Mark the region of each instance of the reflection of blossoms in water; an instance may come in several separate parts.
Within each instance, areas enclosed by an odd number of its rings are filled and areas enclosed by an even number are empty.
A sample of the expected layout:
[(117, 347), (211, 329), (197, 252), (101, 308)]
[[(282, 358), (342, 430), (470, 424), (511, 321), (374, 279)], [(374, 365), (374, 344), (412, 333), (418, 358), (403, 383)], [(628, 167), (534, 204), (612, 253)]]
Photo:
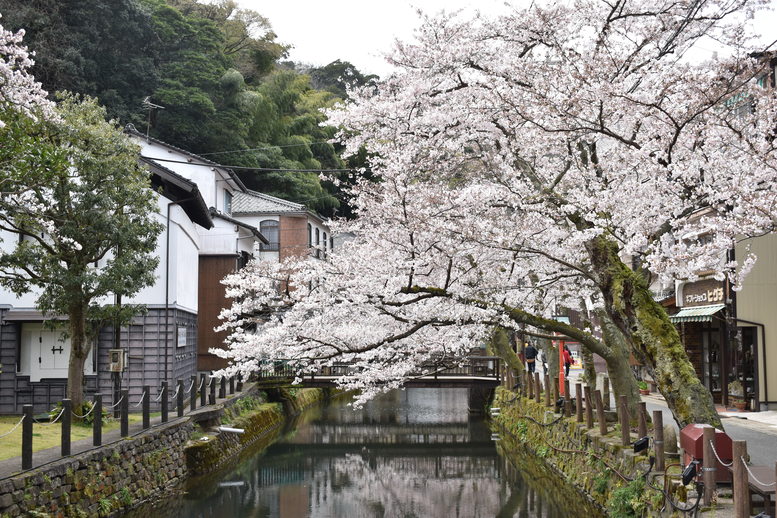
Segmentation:
[(373, 457), (366, 448), (362, 454), (348, 454), (341, 458), (333, 459), (328, 472), (320, 472), (311, 486), (310, 516), (408, 516), (431, 517), (492, 517), (498, 514), (501, 506), (498, 496), (508, 490), (505, 483), (499, 479), (496, 458), (442, 457), (423, 459), (412, 457)]

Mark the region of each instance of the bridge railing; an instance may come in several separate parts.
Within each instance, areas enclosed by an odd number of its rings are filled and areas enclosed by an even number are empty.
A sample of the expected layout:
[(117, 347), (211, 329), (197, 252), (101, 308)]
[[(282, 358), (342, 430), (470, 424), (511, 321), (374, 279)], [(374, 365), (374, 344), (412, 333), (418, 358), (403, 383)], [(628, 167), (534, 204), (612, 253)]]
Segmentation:
[[(412, 376), (439, 379), (464, 377), (501, 379), (500, 358), (488, 356), (474, 356), (468, 358), (466, 362), (460, 365), (446, 365), (442, 363), (431, 363), (422, 366), (420, 371)], [(296, 371), (291, 367), (287, 361), (279, 360), (264, 363), (257, 372), (257, 376), (260, 380), (273, 381), (293, 379), (296, 375)], [(348, 376), (357, 373), (351, 364), (342, 363), (324, 367), (317, 372), (303, 377), (309, 379)]]

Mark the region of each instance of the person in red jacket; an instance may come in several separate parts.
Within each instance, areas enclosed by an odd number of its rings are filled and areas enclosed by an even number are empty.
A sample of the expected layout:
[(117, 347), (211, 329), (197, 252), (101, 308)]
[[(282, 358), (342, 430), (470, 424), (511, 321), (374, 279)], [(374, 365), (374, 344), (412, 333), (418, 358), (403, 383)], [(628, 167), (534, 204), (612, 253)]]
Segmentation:
[(565, 344), (562, 352), (565, 371), (565, 378), (568, 378), (571, 365), (573, 363), (573, 359), (570, 350), (566, 344)]

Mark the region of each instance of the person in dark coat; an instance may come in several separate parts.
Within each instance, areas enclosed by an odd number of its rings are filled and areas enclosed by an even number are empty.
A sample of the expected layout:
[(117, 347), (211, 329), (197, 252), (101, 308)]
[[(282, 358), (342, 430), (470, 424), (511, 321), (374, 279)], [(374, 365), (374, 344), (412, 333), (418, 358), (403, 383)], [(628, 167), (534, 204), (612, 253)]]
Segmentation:
[(528, 373), (535, 373), (536, 360), (538, 353), (537, 349), (530, 343), (526, 347), (524, 351), (524, 356), (526, 361)]

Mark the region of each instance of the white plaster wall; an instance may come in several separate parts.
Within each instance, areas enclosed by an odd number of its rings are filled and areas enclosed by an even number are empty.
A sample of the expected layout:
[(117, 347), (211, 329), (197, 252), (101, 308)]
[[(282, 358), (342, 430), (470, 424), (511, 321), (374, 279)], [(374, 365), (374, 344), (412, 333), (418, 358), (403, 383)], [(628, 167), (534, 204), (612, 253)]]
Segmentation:
[[(17, 296), (9, 290), (0, 286), (0, 304), (10, 305), (16, 308), (31, 308), (35, 307), (35, 302), (40, 292), (39, 288), (19, 296)], [(19, 235), (6, 231), (0, 231), (0, 248), (4, 252), (8, 252), (12, 251), (18, 242)]]
[(237, 247), (236, 240), (239, 236), (238, 226), (234, 224), (217, 217), (213, 218), (214, 227), (208, 230), (199, 227), (198, 232), (200, 236), (202, 245), (201, 254), (206, 255), (214, 255), (235, 254)]
[[(197, 308), (197, 272), (200, 243), (199, 227), (192, 222), (181, 207), (173, 204), (170, 208), (170, 280), (168, 297), (171, 304), (176, 303), (194, 312)], [(158, 238), (155, 254), (160, 258), (155, 273), (156, 282), (151, 286), (145, 288), (133, 297), (124, 300), (128, 303), (133, 303), (151, 305), (165, 305), (165, 295), (166, 247), (167, 231), (165, 228)], [(167, 208), (170, 200), (159, 195), (157, 202), (157, 211), (156, 218), (162, 225), (166, 225)]]

